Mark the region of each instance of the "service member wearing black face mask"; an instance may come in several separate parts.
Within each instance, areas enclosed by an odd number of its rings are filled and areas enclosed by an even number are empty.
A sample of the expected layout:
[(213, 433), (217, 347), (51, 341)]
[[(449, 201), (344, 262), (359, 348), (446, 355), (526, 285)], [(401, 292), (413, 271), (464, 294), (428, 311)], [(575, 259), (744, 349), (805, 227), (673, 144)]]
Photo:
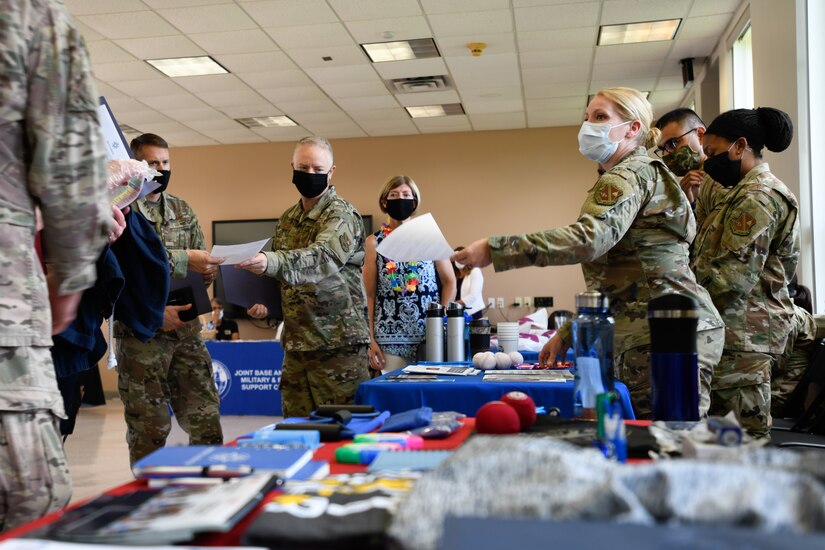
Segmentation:
[(723, 415), (732, 410), (736, 413), (740, 424), (756, 437), (768, 436), (771, 424), (770, 407), (771, 373), (785, 349), (789, 334), (793, 332), (793, 305), (787, 290), (787, 277), (795, 271), (800, 250), (798, 204), (794, 195), (770, 170), (762, 155), (763, 147), (775, 152), (784, 151), (792, 141), (793, 125), (787, 113), (771, 108), (733, 110), (719, 115), (708, 127), (703, 140), (705, 156), (704, 172), (724, 187), (712, 202), (714, 207), (698, 230), (693, 246), (691, 266), (699, 283), (706, 287), (727, 328), (723, 356), (713, 375), (710, 415)]
[[(280, 283), (284, 322), (282, 345), (285, 351), (280, 387), (282, 399), (283, 416), (307, 416), (321, 404), (352, 404), (359, 383), (368, 379), (366, 302), (361, 276), (365, 238), (362, 218), (353, 206), (339, 196), (331, 184), (335, 168), (331, 145), (325, 138), (307, 137), (297, 142), (292, 159), (292, 182), (300, 195), (300, 200), (282, 214), (279, 220), (271, 251), (261, 253), (237, 266), (253, 273), (276, 278)], [(260, 319), (269, 313), (264, 305), (257, 304), (247, 312)]]
[(367, 238), (363, 276), (367, 297), (370, 335), (369, 362), (373, 375), (402, 368), (416, 359), (417, 349), (424, 339), (425, 329), (425, 310), (430, 302), (440, 302), (444, 307), (456, 297), (456, 277), (449, 260), (405, 262), (393, 261), (377, 252), (377, 245), (393, 231), (408, 221), (420, 205), (421, 195), (419, 188), (412, 178), (402, 175), (393, 177), (385, 183), (379, 196), (378, 205), (389, 218), (380, 230)]

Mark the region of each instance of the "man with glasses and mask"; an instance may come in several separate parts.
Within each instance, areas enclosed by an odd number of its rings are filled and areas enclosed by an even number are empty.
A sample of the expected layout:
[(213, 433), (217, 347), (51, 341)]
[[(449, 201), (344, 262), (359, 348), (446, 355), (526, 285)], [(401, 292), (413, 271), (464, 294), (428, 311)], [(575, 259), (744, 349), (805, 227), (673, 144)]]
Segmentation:
[(660, 132), (655, 153), (675, 175), (681, 177), (680, 185), (693, 206), (698, 228), (700, 227), (710, 211), (714, 196), (725, 189), (704, 173), (702, 166), (706, 158), (703, 151), (703, 141), (706, 129), (704, 122), (693, 110), (686, 108), (679, 108), (665, 114), (655, 123)]
[[(359, 382), (369, 380), (367, 305), (361, 272), (365, 254), (365, 233), (361, 217), (354, 207), (339, 196), (330, 184), (335, 168), (331, 144), (322, 137), (306, 137), (297, 142), (292, 158), (293, 180), (301, 199), (280, 217), (271, 249), (236, 265), (253, 273), (280, 280), (284, 325), (282, 344), (285, 351), (280, 387), (284, 417), (306, 416), (320, 404), (352, 404)], [(268, 314), (264, 305), (250, 307), (249, 314), (258, 319)]]

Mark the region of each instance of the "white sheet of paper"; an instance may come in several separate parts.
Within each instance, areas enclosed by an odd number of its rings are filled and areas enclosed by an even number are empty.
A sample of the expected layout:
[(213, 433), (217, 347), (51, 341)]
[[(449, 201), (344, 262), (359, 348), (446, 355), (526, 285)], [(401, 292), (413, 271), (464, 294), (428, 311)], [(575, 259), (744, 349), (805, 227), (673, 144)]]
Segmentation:
[(225, 259), (223, 265), (231, 265), (236, 264), (253, 257), (257, 254), (270, 239), (269, 238), (249, 243), (233, 245), (214, 245), (210, 254), (214, 257), (221, 257)]
[(427, 213), (408, 221), (392, 231), (377, 247), (377, 252), (389, 259), (397, 261), (430, 261), (447, 259), (454, 253), (453, 249), (449, 244), (431, 214)]

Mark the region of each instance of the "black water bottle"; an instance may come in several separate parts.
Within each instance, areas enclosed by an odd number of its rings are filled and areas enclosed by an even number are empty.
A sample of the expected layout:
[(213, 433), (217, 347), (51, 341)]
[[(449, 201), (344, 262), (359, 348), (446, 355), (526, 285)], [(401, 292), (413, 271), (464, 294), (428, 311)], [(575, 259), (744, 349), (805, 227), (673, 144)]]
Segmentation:
[(652, 412), (654, 420), (695, 421), (699, 419), (698, 369), (697, 338), (698, 312), (696, 303), (692, 298), (678, 294), (668, 294), (649, 301), (648, 316), (651, 339), (650, 367), (652, 395)]

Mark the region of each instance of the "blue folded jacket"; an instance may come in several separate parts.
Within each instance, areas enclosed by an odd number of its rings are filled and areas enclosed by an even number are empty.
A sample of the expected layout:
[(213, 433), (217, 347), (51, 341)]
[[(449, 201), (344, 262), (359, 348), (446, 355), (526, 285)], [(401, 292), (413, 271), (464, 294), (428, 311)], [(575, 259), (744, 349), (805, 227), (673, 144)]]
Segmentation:
[(392, 415), (384, 422), (382, 427), (377, 431), (382, 432), (402, 432), (429, 425), (432, 419), (432, 415), (433, 411), (431, 407), (421, 407)]

